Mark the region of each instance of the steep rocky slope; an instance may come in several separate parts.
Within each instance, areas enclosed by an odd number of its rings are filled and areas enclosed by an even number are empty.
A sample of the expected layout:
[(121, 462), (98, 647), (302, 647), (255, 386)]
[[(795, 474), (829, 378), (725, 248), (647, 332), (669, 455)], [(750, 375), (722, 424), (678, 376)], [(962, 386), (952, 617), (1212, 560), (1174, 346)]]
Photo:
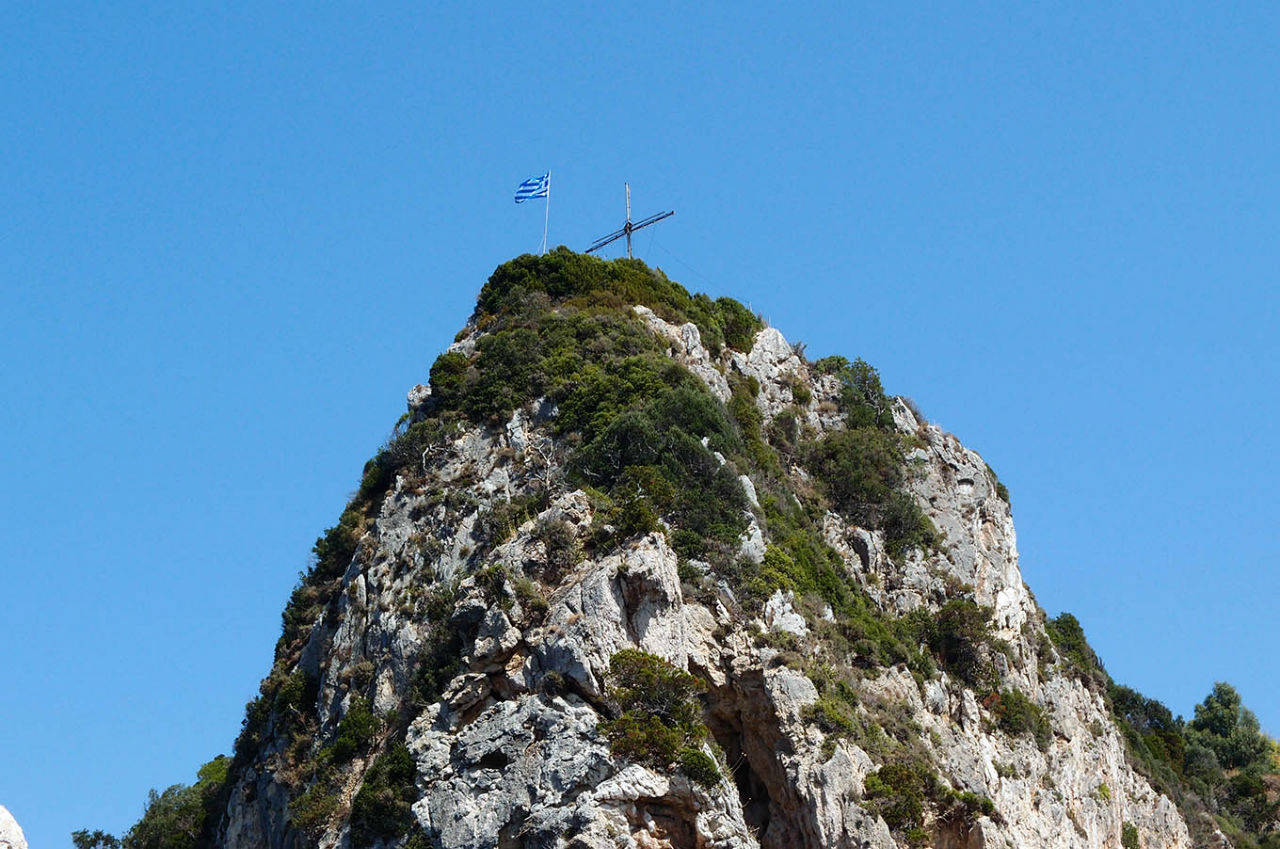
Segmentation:
[(213, 762), (200, 775), (201, 843), (236, 849), (386, 845), (462, 847), (1063, 847), (1188, 847), (1193, 844), (1178, 809), (1133, 769), (1101, 688), (1057, 647), (1021, 576), (1008, 496), (980, 456), (882, 391), (874, 369), (834, 357), (815, 363), (735, 302), (694, 297), (636, 261), (603, 262), (562, 252), (521, 258), (495, 271), (466, 330), (413, 391), (397, 437), (369, 464), (354, 502), (316, 546), (317, 562), (290, 601), (273, 671), (250, 706), (234, 757)]

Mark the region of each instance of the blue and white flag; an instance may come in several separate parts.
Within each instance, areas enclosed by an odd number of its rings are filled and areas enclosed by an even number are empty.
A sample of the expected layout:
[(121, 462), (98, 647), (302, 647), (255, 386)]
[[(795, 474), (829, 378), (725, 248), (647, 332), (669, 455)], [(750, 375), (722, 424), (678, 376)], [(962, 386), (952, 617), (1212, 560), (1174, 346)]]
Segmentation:
[(549, 173), (539, 177), (531, 178), (521, 183), (515, 193), (515, 203), (520, 203), (526, 200), (547, 197), (549, 193)]

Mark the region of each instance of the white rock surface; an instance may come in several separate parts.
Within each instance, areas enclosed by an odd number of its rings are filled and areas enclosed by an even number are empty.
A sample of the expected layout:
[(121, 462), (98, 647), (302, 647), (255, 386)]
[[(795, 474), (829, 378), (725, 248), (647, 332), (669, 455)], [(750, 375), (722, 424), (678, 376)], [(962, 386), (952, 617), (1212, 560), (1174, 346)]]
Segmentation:
[(712, 394), (722, 401), (727, 401), (731, 394), (727, 380), (706, 348), (702, 345), (699, 330), (695, 324), (689, 323), (679, 326), (667, 323), (646, 306), (635, 306), (634, 310), (646, 323), (652, 332), (670, 342), (670, 355), (683, 364), (706, 383)]
[(27, 849), (28, 845), (22, 829), (7, 808), (0, 806), (0, 849)]
[(804, 365), (782, 334), (774, 328), (765, 328), (757, 333), (752, 350), (745, 354), (735, 351), (731, 355), (732, 368), (742, 375), (756, 379), (760, 388), (757, 403), (767, 422), (794, 402), (793, 382), (803, 380)]
[(793, 604), (794, 594), (779, 589), (764, 603), (763, 618), (766, 625), (771, 631), (779, 631), (788, 632), (798, 636), (806, 636), (809, 630), (805, 618), (795, 610)]

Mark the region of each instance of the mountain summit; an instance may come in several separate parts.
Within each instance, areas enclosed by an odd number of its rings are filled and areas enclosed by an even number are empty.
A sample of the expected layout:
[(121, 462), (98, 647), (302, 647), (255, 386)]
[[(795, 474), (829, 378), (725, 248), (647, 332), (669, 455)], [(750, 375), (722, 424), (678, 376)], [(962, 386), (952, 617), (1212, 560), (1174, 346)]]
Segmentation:
[[(1255, 840), (1273, 826), (1272, 746), (1225, 684), (1202, 727), (1173, 719), (1163, 707), (1111, 682), (1070, 615), (1048, 620), (1022, 581), (1008, 493), (982, 458), (885, 391), (871, 365), (834, 356), (814, 361), (735, 300), (694, 295), (637, 260), (603, 261), (563, 249), (502, 264), (483, 287), (471, 319), (410, 397), (393, 439), (368, 463), (352, 501), (314, 546), (315, 560), (288, 603), (272, 669), (249, 708), (233, 754), (205, 764), (195, 785), (154, 793), (146, 816), (123, 840), (127, 848), (293, 849), (303, 847), (673, 847), (940, 847), (1192, 847)], [(1230, 798), (1219, 791), (1244, 774), (1259, 780)], [(1241, 743), (1240, 763), (1229, 763), (1228, 740)], [(1218, 771), (1188, 767), (1192, 753)]]

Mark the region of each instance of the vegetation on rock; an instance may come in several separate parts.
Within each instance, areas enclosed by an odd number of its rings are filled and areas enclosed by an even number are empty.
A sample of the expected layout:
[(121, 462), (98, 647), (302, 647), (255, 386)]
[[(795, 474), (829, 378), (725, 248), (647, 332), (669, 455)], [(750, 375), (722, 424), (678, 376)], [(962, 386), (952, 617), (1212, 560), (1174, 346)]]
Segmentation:
[[(1123, 735), (1130, 760), (1155, 788), (1177, 803), (1197, 843), (1210, 841), (1209, 823), (1214, 823), (1230, 838), (1236, 849), (1280, 849), (1280, 761), (1276, 759), (1277, 743), (1261, 732), (1256, 715), (1243, 705), (1242, 697), (1231, 685), (1219, 681), (1201, 704), (1196, 706), (1191, 721), (1175, 716), (1163, 703), (1112, 681), (1090, 646), (1076, 617), (1066, 613), (1045, 623), (1064, 669), (1104, 692), (1115, 723)], [(1132, 840), (1139, 839), (1135, 825)]]
[(357, 845), (369, 845), (376, 839), (391, 840), (408, 834), (414, 824), (411, 812), (412, 803), (416, 801), (415, 768), (409, 751), (403, 743), (396, 743), (380, 756), (365, 776), (361, 788), (353, 800), (351, 818), (352, 837)]
[(699, 680), (656, 655), (633, 649), (624, 649), (611, 657), (607, 693), (619, 713), (617, 717), (600, 723), (600, 729), (609, 741), (613, 755), (665, 771), (678, 767), (691, 779), (704, 786), (715, 785), (720, 779), (720, 772), (714, 761), (699, 748), (708, 734), (702, 719), (702, 707), (696, 697), (704, 688)]
[(885, 393), (876, 370), (861, 359), (851, 363), (843, 357), (833, 356), (817, 361), (814, 366), (820, 373), (834, 375), (841, 383), (841, 406), (848, 427), (801, 447), (807, 466), (821, 483), (833, 507), (857, 524), (883, 530), (890, 555), (897, 557), (914, 548), (927, 549), (937, 543), (936, 531), (915, 501), (904, 489), (908, 474), (905, 458), (906, 440), (895, 428), (889, 399)]
[(162, 792), (150, 790), (146, 809), (141, 819), (120, 839), (101, 831), (76, 831), (72, 837), (77, 849), (194, 849), (208, 845), (221, 807), (225, 802), (224, 792), (230, 759), (221, 755), (200, 768), (194, 785), (174, 785)]

